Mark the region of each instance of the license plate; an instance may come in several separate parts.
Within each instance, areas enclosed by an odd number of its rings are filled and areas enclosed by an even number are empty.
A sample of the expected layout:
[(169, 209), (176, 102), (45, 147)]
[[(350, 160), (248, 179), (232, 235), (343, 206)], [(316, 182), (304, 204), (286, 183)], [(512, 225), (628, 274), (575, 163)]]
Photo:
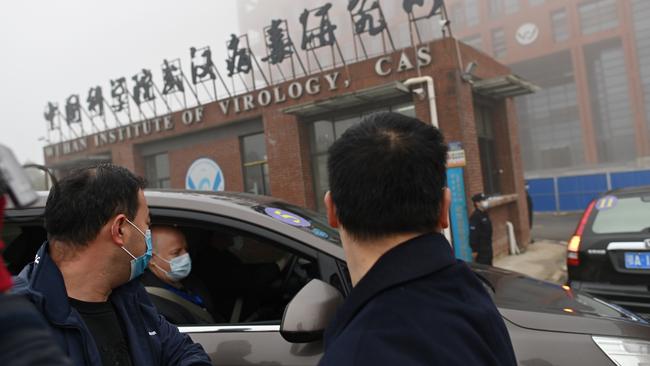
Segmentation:
[(625, 254), (625, 268), (630, 269), (650, 269), (650, 252), (629, 252)]

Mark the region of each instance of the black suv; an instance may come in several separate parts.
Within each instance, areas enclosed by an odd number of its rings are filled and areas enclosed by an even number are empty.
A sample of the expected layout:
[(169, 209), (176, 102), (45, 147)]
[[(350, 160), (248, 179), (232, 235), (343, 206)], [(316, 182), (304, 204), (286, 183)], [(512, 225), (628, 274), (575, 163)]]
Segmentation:
[(644, 316), (650, 319), (650, 186), (609, 191), (591, 202), (585, 211), (568, 245), (567, 256), (568, 280), (572, 288), (585, 291)]

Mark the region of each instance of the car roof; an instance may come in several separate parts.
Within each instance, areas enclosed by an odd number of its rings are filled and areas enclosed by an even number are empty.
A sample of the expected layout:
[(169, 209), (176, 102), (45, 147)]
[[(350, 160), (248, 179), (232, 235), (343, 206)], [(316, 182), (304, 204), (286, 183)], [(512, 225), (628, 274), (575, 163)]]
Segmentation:
[(645, 186), (629, 187), (625, 188), (613, 189), (604, 194), (607, 195), (626, 195), (624, 196), (630, 195), (628, 196), (641, 195), (650, 194), (650, 184)]
[[(250, 223), (300, 241), (315, 249), (326, 253), (340, 259), (344, 259), (344, 253), (342, 247), (330, 241), (319, 237), (306, 230), (292, 226), (263, 213), (265, 207), (293, 207), (284, 201), (277, 198), (236, 192), (210, 192), (164, 189), (145, 189), (145, 196), (150, 209), (166, 209), (190, 211), (216, 215)], [(48, 192), (42, 191), (38, 193), (38, 200), (27, 209), (44, 209), (47, 199)], [(10, 202), (7, 206), (7, 212), (17, 210)]]

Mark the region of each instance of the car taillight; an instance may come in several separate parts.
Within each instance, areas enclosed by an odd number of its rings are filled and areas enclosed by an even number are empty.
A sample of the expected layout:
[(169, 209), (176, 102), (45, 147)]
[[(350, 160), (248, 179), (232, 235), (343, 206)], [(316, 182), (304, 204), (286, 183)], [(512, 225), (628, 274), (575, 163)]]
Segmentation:
[(574, 266), (579, 266), (579, 255), (578, 253), (580, 245), (581, 237), (575, 234), (570, 240), (568, 245), (567, 254), (567, 265)]
[(582, 217), (576, 229), (575, 233), (570, 240), (568, 245), (567, 252), (567, 265), (573, 266), (577, 266), (580, 264), (579, 255), (579, 251), (581, 240), (582, 235), (587, 222), (590, 215), (595, 205), (596, 201), (592, 201), (584, 212)]

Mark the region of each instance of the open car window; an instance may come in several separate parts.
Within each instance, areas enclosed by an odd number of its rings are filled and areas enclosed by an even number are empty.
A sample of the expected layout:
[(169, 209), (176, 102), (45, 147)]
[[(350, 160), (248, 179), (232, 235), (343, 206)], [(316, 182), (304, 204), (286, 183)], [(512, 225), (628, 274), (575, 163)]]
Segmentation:
[(182, 304), (170, 304), (168, 299), (163, 299), (150, 293), (150, 297), (160, 313), (172, 323), (185, 326), (194, 325), (280, 324), (285, 307), (294, 295), (310, 280), (319, 276), (317, 260), (277, 241), (259, 234), (237, 228), (206, 222), (180, 220), (170, 217), (153, 217), (154, 225), (173, 225), (183, 232), (188, 244), (188, 250), (192, 259), (192, 272), (183, 282), (186, 291), (200, 298), (200, 306), (210, 313), (212, 319), (208, 321), (180, 315)]

